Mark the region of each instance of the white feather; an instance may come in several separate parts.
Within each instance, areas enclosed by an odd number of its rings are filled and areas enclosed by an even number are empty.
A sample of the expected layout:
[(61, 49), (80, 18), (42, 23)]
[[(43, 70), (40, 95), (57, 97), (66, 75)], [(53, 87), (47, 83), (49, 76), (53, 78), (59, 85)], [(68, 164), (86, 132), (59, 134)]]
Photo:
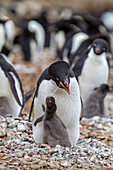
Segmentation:
[(31, 61), (35, 63), (39, 60), (39, 59), (38, 55), (39, 57), (38, 53), (39, 54), (36, 42), (33, 40), (31, 40), (30, 43), (30, 50), (31, 54), (32, 58), (31, 56)]
[(3, 24), (0, 24), (0, 51), (1, 51), (5, 43), (5, 34)]
[(5, 25), (6, 32), (7, 38), (8, 42), (7, 40), (7, 45), (9, 46), (13, 45), (14, 36), (15, 30), (15, 26), (13, 21), (11, 20), (10, 20), (6, 22)]
[(65, 38), (66, 40), (64, 31), (58, 31), (60, 32), (56, 33), (55, 37), (55, 41), (58, 49), (61, 50), (62, 49), (65, 42)]
[(36, 39), (38, 44), (37, 45), (38, 51), (41, 52), (43, 50), (45, 41), (45, 31), (42, 25), (34, 20), (33, 20), (29, 22), (28, 27), (29, 31), (37, 33), (36, 34)]
[[(67, 128), (67, 129), (69, 133), (69, 137), (71, 141), (72, 145), (75, 145), (79, 137), (79, 120), (81, 108), (81, 104), (80, 97), (79, 87), (77, 82), (75, 78), (71, 78), (70, 81), (70, 85), (69, 90), (70, 88), (70, 94), (69, 94), (63, 89), (57, 88), (56, 84), (51, 80), (43, 80), (41, 84), (40, 85), (38, 93), (38, 97), (36, 97), (34, 101), (33, 118), (33, 125), (34, 123), (34, 121), (39, 117), (45, 113), (42, 110), (42, 104), (45, 104), (45, 98), (52, 95), (55, 99), (56, 105), (57, 105), (57, 109), (56, 113), (58, 116), (63, 122)], [(36, 127), (34, 125), (33, 127), (33, 134), (34, 140), (38, 143), (42, 143), (42, 134), (43, 132), (42, 127), (42, 123), (38, 123)]]
[(82, 32), (78, 32), (80, 33), (75, 34), (72, 39), (72, 47), (71, 54), (75, 53), (75, 52), (79, 47), (84, 40), (88, 39), (88, 35)]
[(79, 75), (79, 80), (81, 95), (83, 102), (85, 101), (94, 88), (98, 87), (103, 83), (107, 83), (109, 74), (109, 69), (108, 64), (106, 59), (106, 55), (107, 54), (103, 53), (100, 55), (99, 56), (94, 53), (93, 48), (92, 48), (89, 53), (88, 57), (85, 62), (80, 76)]
[(101, 17), (103, 22), (107, 29), (108, 27), (109, 30), (113, 30), (113, 11), (107, 11), (109, 12), (105, 12), (102, 16), (103, 17)]
[(55, 51), (56, 51), (57, 47), (56, 46), (55, 38), (56, 32), (52, 31), (54, 32), (51, 32), (50, 37), (50, 50)]

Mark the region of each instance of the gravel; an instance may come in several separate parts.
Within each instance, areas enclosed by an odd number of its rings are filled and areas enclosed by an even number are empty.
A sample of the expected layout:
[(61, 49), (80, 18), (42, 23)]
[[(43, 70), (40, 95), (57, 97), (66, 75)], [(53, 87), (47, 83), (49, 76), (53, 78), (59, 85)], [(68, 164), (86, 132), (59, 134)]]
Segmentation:
[[(0, 169), (36, 169), (66, 169), (68, 168), (69, 170), (79, 168), (85, 169), (94, 168), (103, 168), (101, 167), (113, 168), (113, 148), (107, 145), (103, 142), (96, 139), (92, 137), (88, 137), (88, 138), (81, 136), (77, 144), (73, 147), (62, 147), (58, 145), (54, 148), (50, 148), (46, 147), (44, 148), (34, 142), (32, 135), (32, 129), (31, 122), (28, 122), (28, 115), (24, 114), (22, 118), (14, 118), (10, 117), (4, 118), (5, 117), (0, 117)], [(85, 119), (82, 120), (80, 125), (83, 130), (83, 125), (87, 125), (90, 131), (95, 130), (103, 131), (102, 130), (109, 132), (108, 131), (113, 128), (113, 117), (111, 117), (107, 119), (103, 118), (96, 117), (89, 120)]]

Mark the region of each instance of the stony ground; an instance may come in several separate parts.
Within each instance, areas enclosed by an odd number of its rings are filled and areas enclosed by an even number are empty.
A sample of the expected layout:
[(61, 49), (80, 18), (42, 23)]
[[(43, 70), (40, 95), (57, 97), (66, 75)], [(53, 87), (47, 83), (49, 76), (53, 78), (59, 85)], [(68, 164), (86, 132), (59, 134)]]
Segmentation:
[[(32, 129), (31, 124), (28, 120), (28, 112), (29, 112), (32, 99), (27, 102), (25, 106), (25, 109), (21, 118), (10, 118), (12, 117), (6, 118), (0, 117), (0, 170), (5, 169), (16, 169), (20, 170), (29, 169), (67, 169), (71, 170), (76, 169), (102, 169), (113, 168), (113, 109), (113, 94), (108, 94), (107, 100), (109, 107), (110, 118), (107, 119), (95, 117), (95, 118), (89, 120), (83, 119), (80, 123), (80, 138), (76, 146), (68, 148), (68, 147), (65, 148), (58, 146), (54, 148), (44, 148), (38, 144), (35, 143), (32, 136)], [(45, 62), (42, 66), (41, 62), (40, 65), (36, 64), (26, 63), (21, 61), (15, 64), (15, 69), (17, 70), (22, 81), (23, 87), (25, 92), (29, 90), (32, 87), (36, 87), (36, 83), (40, 74), (49, 63)], [(112, 75), (111, 73), (109, 84), (112, 84)]]

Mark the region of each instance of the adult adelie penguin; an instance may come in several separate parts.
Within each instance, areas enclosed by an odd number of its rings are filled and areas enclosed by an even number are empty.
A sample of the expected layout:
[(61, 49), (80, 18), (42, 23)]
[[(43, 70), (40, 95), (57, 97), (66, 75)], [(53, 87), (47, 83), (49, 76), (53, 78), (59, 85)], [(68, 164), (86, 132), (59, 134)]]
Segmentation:
[(6, 57), (2, 54), (0, 54), (0, 102), (4, 102), (3, 103), (4, 108), (0, 108), (0, 114), (1, 114), (6, 117), (6, 116), (13, 115), (11, 116), (15, 117), (20, 115), (22, 110), (24, 106), (24, 98), (22, 86), (21, 82), (17, 73), (11, 64)]
[(37, 143), (41, 143), (43, 142), (42, 137), (43, 134), (42, 123), (37, 124), (35, 128), (34, 123), (35, 122), (37, 118), (43, 115), (42, 105), (46, 104), (45, 103), (45, 98), (52, 95), (55, 99), (57, 109), (56, 113), (61, 120), (65, 125), (66, 126), (69, 133), (69, 137), (71, 142), (71, 145), (75, 145), (79, 137), (79, 121), (81, 109), (81, 104), (79, 88), (77, 81), (72, 71), (69, 66), (69, 64), (64, 61), (57, 61), (52, 64), (46, 69), (44, 71), (40, 77), (37, 84), (37, 88), (32, 104), (30, 113), (30, 117), (33, 113), (32, 117), (33, 127), (33, 135), (34, 139)]
[(87, 51), (88, 52), (83, 53), (78, 60), (73, 68), (75, 75), (78, 79), (80, 86), (81, 95), (83, 102), (84, 104), (84, 102), (92, 91), (93, 91), (93, 89), (100, 86), (101, 84), (106, 83), (107, 83), (109, 75), (109, 68), (108, 63), (106, 57), (107, 59), (107, 53), (110, 52), (110, 48), (108, 44), (104, 39), (98, 38), (94, 40)]

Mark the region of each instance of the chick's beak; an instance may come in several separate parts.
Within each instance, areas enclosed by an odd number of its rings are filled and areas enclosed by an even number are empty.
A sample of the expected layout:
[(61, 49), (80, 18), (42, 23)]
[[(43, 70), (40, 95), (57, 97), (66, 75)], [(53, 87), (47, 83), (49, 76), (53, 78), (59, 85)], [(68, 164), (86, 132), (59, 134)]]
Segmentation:
[(68, 93), (69, 94), (70, 94), (69, 87), (69, 83), (66, 79), (63, 84), (60, 80), (60, 86), (65, 89)]

